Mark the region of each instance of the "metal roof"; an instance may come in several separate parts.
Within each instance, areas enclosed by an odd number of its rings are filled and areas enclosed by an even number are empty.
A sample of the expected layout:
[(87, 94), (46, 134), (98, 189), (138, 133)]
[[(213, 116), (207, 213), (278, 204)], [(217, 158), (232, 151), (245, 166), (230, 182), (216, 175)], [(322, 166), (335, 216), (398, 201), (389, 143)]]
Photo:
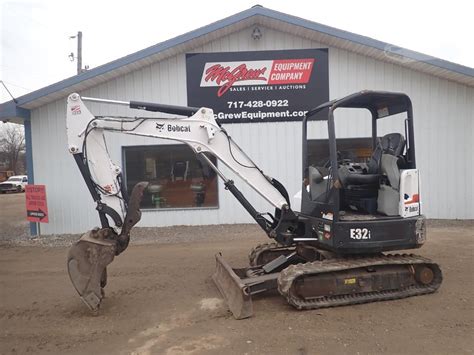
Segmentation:
[(286, 14), (257, 5), (251, 8), (221, 20), (169, 40), (157, 44), (61, 81), (32, 92), (17, 98), (17, 104), (11, 101), (0, 104), (0, 119), (6, 119), (18, 117), (25, 117), (25, 110), (18, 109), (32, 109), (65, 97), (70, 93), (86, 89), (156, 62), (170, 56), (190, 50), (215, 39), (243, 29), (253, 25), (260, 25), (281, 31), (295, 34), (332, 47), (343, 49), (386, 61), (470, 86), (474, 86), (474, 69), (469, 67), (454, 63), (396, 46), (380, 41)]

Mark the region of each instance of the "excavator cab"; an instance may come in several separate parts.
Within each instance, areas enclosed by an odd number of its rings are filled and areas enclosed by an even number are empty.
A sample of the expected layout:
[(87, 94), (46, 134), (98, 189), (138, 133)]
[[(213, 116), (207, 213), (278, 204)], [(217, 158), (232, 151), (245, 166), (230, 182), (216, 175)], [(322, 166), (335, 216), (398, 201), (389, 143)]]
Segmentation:
[[(301, 214), (316, 219), (313, 224), (317, 231), (318, 244), (321, 248), (342, 254), (362, 254), (394, 250), (419, 248), (425, 240), (425, 227), (424, 218), (421, 214), (421, 205), (419, 189), (419, 173), (416, 167), (412, 106), (409, 97), (402, 93), (371, 91), (363, 91), (346, 97), (323, 104), (308, 112), (303, 122), (303, 183), (301, 195)], [(371, 153), (366, 162), (341, 156), (336, 137), (337, 120), (334, 113), (341, 108), (369, 110), (371, 117)], [(308, 134), (308, 124), (313, 120), (322, 120), (327, 122), (329, 153), (325, 166), (314, 166), (309, 161), (310, 152)], [(391, 132), (382, 136), (378, 136), (378, 127), (381, 120), (387, 120), (405, 113), (404, 126), (397, 129), (405, 133)]]

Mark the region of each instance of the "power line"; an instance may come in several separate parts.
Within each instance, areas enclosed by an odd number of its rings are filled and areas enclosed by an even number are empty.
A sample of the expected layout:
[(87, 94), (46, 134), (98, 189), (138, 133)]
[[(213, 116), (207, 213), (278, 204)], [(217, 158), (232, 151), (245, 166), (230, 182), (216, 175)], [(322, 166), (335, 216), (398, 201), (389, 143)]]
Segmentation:
[(11, 97), (15, 103), (16, 105), (18, 102), (13, 96), (5, 84), (1, 79), (0, 82)]
[(24, 87), (19, 85), (15, 84), (14, 83), (3, 80), (3, 82), (9, 85), (17, 87), (25, 90), (31, 91), (34, 89)]

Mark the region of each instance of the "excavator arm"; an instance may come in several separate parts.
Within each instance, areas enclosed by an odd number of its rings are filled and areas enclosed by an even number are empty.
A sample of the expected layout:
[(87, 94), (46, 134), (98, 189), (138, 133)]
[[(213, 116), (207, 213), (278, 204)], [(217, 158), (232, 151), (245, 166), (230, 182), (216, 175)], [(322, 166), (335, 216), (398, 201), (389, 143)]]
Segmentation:
[[(93, 311), (97, 311), (104, 294), (103, 289), (107, 283), (106, 268), (113, 259), (127, 248), (132, 227), (141, 219), (140, 202), (148, 183), (143, 181), (136, 185), (129, 197), (124, 185), (121, 167), (111, 160), (107, 149), (105, 132), (110, 132), (180, 141), (185, 143), (223, 179), (225, 187), (230, 191), (267, 234), (271, 238), (283, 244), (291, 244), (297, 227), (297, 216), (291, 211), (287, 192), (278, 181), (266, 175), (236, 143), (216, 121), (212, 109), (174, 106), (132, 101), (128, 102), (81, 97), (75, 93), (68, 96), (67, 107), (67, 125), (68, 149), (73, 156), (96, 205), (102, 226), (88, 232), (70, 249), (68, 256), (68, 270), (72, 283), (87, 306)], [(131, 108), (184, 116), (180, 118), (127, 117), (94, 116), (85, 105), (84, 101), (121, 105)], [(275, 214), (259, 213), (236, 187), (233, 181), (225, 176), (208, 156), (214, 156), (250, 186), (268, 202), (275, 207)]]

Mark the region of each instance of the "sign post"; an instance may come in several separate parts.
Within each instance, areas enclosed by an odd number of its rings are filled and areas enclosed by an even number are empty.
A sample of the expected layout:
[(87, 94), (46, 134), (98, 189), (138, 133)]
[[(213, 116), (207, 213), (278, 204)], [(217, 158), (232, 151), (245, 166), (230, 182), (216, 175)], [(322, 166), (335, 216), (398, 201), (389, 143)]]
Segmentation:
[(47, 223), (49, 222), (48, 213), (46, 194), (46, 190), (45, 185), (26, 185), (25, 189), (26, 195), (26, 206), (27, 220), (31, 222)]

